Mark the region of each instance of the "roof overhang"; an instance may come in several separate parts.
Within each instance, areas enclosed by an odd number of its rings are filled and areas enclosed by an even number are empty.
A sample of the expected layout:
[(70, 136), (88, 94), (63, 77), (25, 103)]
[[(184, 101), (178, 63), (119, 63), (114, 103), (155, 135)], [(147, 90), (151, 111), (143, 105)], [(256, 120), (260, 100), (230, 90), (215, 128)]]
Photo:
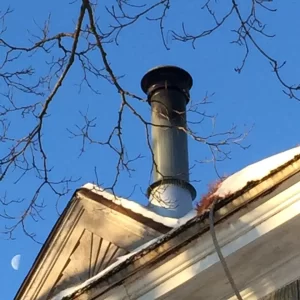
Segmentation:
[[(236, 283), (242, 292), (243, 299), (257, 299), (300, 277), (300, 240), (298, 236), (298, 230), (300, 223), (300, 169), (299, 156), (259, 182), (249, 184), (246, 189), (220, 203), (215, 214), (217, 236), (223, 253), (226, 258)], [(220, 299), (235, 299), (232, 291), (224, 274), (214, 247), (209, 231), (208, 214), (205, 213), (165, 235), (160, 241), (141, 251), (87, 286), (69, 295), (73, 299), (127, 299), (124, 295), (128, 295), (128, 299), (207, 299), (215, 300)]]
[[(249, 212), (244, 211), (239, 217), (233, 216), (220, 222), (216, 227), (218, 239), (224, 256), (225, 256), (235, 282), (241, 291), (241, 295), (244, 300), (259, 299), (300, 277), (300, 241), (299, 237), (300, 215), (300, 182), (278, 194)], [(139, 280), (131, 280), (122, 284), (126, 290), (131, 299), (205, 299), (209, 300), (228, 299), (236, 299), (224, 273), (209, 232), (208, 231), (188, 246), (180, 254), (169, 259), (149, 270), (142, 272), (138, 275)]]

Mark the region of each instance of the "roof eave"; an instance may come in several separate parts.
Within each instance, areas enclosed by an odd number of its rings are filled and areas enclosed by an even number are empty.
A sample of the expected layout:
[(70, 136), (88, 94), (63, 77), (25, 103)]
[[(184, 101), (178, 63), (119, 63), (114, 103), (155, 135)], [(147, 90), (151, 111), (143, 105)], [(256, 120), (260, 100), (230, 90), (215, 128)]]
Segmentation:
[[(183, 226), (173, 229), (160, 240), (150, 246), (142, 251), (131, 257), (94, 282), (70, 295), (72, 297), (79, 295), (92, 288), (98, 286), (102, 282), (106, 282), (106, 290), (109, 290), (122, 281), (131, 276), (140, 270), (152, 264), (155, 264), (185, 247), (199, 237), (205, 234), (209, 229), (208, 216), (208, 212), (203, 212), (202, 214), (189, 221)], [(215, 208), (216, 212), (215, 217), (216, 223), (220, 223), (225, 220), (236, 214), (250, 203), (258, 202), (264, 201), (274, 190), (279, 189), (282, 184), (300, 172), (300, 155), (298, 155), (290, 161), (273, 171), (262, 179), (254, 182), (250, 182), (241, 190), (217, 203)], [(107, 287), (107, 280), (113, 284)], [(74, 299), (67, 297), (63, 299)]]

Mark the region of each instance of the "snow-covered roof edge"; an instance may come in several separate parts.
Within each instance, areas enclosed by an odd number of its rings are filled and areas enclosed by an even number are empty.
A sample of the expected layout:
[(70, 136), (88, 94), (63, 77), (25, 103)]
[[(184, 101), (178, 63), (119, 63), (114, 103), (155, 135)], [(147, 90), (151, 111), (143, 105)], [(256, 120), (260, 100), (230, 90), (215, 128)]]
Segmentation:
[[(243, 189), (249, 181), (259, 180), (267, 176), (275, 170), (291, 161), (300, 155), (300, 146), (281, 153), (277, 154), (253, 164), (247, 167), (227, 178), (220, 186), (216, 193), (222, 196), (222, 192), (226, 191), (226, 195), (229, 196), (227, 190), (231, 181), (234, 184), (239, 177), (244, 179), (238, 181), (234, 187), (236, 188), (244, 184), (239, 190)], [(172, 236), (179, 228), (181, 226), (185, 224), (196, 215), (191, 212), (181, 219), (173, 219), (177, 221), (177, 226), (169, 232), (150, 241), (139, 247), (129, 254), (119, 257), (116, 262), (93, 277), (79, 285), (62, 291), (50, 300), (62, 300), (66, 297), (70, 296), (83, 288), (85, 288), (105, 275), (132, 257), (153, 245), (158, 244), (166, 239), (167, 236)], [(112, 201), (119, 199), (125, 200), (128, 205), (132, 202), (138, 205), (142, 208), (144, 207), (132, 201), (125, 199), (116, 197), (111, 194), (92, 184), (88, 184), (88, 187), (97, 187), (100, 194), (107, 199), (110, 199), (105, 196), (113, 197)], [(252, 175), (255, 170), (258, 171), (252, 179), (244, 175), (249, 172)], [(232, 194), (238, 191), (232, 188), (230, 192)], [(265, 167), (265, 171), (258, 168), (262, 168)], [(87, 188), (86, 185), (82, 187)]]
[(106, 190), (92, 183), (88, 183), (81, 187), (89, 190), (122, 207), (130, 210), (135, 213), (139, 214), (156, 222), (164, 225), (171, 228), (177, 227), (185, 223), (192, 218), (196, 216), (196, 212), (193, 208), (188, 214), (183, 217), (178, 219), (176, 218), (165, 217), (158, 214), (144, 206), (141, 205), (134, 201), (129, 200), (121, 197), (117, 197), (117, 196), (110, 193)]
[(299, 155), (300, 155), (300, 146), (293, 148), (288, 150), (269, 157), (259, 161), (244, 168), (225, 179), (220, 185), (214, 195), (222, 198), (235, 193), (241, 190), (250, 182), (257, 181), (262, 179), (267, 176)]
[[(300, 146), (288, 150), (272, 156), (259, 161), (244, 168), (225, 179), (220, 185), (214, 195), (222, 198), (233, 194), (244, 188), (250, 181), (257, 181), (262, 179), (281, 166), (287, 163), (293, 159), (298, 155), (300, 155)], [(88, 183), (81, 187), (89, 190), (122, 207), (130, 210), (135, 213), (139, 214), (156, 222), (172, 228), (180, 226), (196, 216), (196, 210), (193, 210), (183, 217), (179, 219), (175, 218), (165, 217), (158, 214), (144, 206), (141, 205), (136, 202), (111, 194), (106, 190), (92, 183)]]

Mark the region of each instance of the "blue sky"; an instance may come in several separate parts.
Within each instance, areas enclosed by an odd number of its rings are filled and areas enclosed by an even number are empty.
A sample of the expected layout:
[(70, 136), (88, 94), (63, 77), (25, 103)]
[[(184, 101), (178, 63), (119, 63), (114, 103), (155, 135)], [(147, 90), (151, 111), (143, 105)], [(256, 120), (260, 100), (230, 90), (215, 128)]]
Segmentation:
[[(206, 93), (215, 95), (210, 99), (214, 102), (205, 108), (209, 114), (217, 114), (216, 130), (223, 131), (235, 124), (239, 133), (252, 128), (243, 145), (251, 145), (247, 150), (231, 146), (231, 159), (219, 164), (219, 174), (231, 174), (249, 164), (274, 154), (296, 146), (299, 142), (298, 128), (300, 124), (299, 113), (299, 102), (289, 99), (282, 91), (282, 87), (272, 72), (269, 63), (252, 47), (243, 72), (239, 74), (233, 70), (241, 63), (244, 49), (230, 42), (236, 37), (231, 30), (237, 25), (235, 18), (231, 18), (225, 26), (214, 34), (196, 42), (196, 50), (190, 44), (167, 40), (170, 50), (166, 50), (162, 44), (157, 23), (143, 21), (122, 32), (119, 39), (119, 45), (111, 44), (105, 45), (109, 60), (116, 74), (125, 76), (120, 81), (124, 88), (140, 96), (144, 96), (140, 88), (140, 80), (147, 70), (157, 65), (168, 64), (177, 65), (184, 68), (193, 76), (194, 84), (190, 97), (195, 101), (203, 99)], [(97, 168), (99, 182), (105, 186), (109, 185), (115, 173), (116, 156), (109, 150), (98, 146), (88, 145), (85, 153), (79, 158), (80, 139), (71, 139), (67, 128), (75, 131), (75, 125), (83, 125), (79, 112), (88, 112), (90, 117), (97, 117), (97, 125), (92, 134), (97, 137), (104, 137), (115, 123), (120, 102), (120, 98), (113, 87), (103, 80), (92, 80), (93, 85), (100, 91), (100, 95), (93, 94), (87, 86), (83, 86), (80, 92), (78, 87), (82, 74), (80, 67), (76, 64), (51, 105), (44, 131), (44, 143), (50, 164), (53, 168), (51, 175), (54, 179), (60, 176), (73, 176), (80, 179), (72, 185), (70, 193), (59, 201), (58, 207), (61, 212), (75, 190), (86, 182), (95, 181), (94, 169)], [(29, 36), (27, 30), (38, 32), (35, 23), (42, 24), (51, 11), (51, 32), (72, 31), (79, 9), (79, 1), (71, 4), (67, 1), (26, 1), (10, 0), (0, 4), (0, 10), (9, 4), (14, 10), (7, 20), (7, 31), (3, 36), (12, 44), (20, 45), (27, 42)], [(300, 25), (298, 14), (300, 4), (292, 0), (287, 4), (276, 0), (274, 6), (279, 10), (273, 14), (263, 12), (259, 15), (266, 21), (268, 32), (277, 34), (274, 39), (257, 38), (262, 46), (279, 61), (288, 61), (282, 72), (287, 82), (300, 83), (299, 58), (300, 42), (298, 38)], [(41, 246), (24, 235), (21, 229), (14, 233), (14, 240), (7, 240), (2, 235), (0, 241), (0, 272), (3, 299), (12, 299), (30, 268)], [(132, 158), (142, 153), (145, 157), (134, 164), (136, 170), (130, 177), (125, 173), (121, 176), (116, 190), (117, 194), (125, 197), (135, 190), (131, 198), (146, 205), (147, 200), (143, 193), (147, 188), (149, 183), (150, 161), (146, 143), (144, 127), (128, 112), (124, 119), (123, 133), (128, 149), (128, 153)], [(184, 3), (177, 0), (172, 3), (165, 27), (180, 29), (182, 17), (191, 32), (199, 28), (204, 29), (212, 23), (201, 11), (198, 1), (194, 0)], [(37, 223), (29, 221), (28, 225), (31, 232), (35, 232), (39, 241), (44, 242), (58, 217), (55, 209), (56, 197), (49, 189), (45, 189), (40, 196), (46, 206), (42, 213), (44, 219)], [(29, 199), (38, 183), (35, 174), (29, 174), (14, 185), (14, 173), (0, 184), (1, 196), (6, 191), (10, 199), (22, 198)], [(206, 190), (207, 184), (215, 180), (217, 176), (211, 164), (198, 164), (192, 170), (191, 178), (200, 182), (195, 183), (199, 198)], [(207, 146), (194, 142), (190, 138), (189, 145), (191, 166), (195, 160), (210, 158)], [(22, 135), (33, 123), (32, 119), (20, 118), (14, 115), (11, 119), (13, 134)], [(36, 54), (33, 58), (21, 60), (23, 65), (29, 62), (37, 69), (37, 76), (47, 71), (45, 56)], [(136, 103), (132, 101), (142, 115), (150, 117), (150, 108), (144, 103)], [(15, 254), (21, 254), (21, 262), (19, 271), (12, 270), (11, 259)], [(26, 103), (34, 100), (30, 95), (16, 94), (17, 99)], [(16, 205), (8, 208), (9, 213), (17, 214), (22, 210), (22, 206)], [(201, 134), (209, 133), (210, 123), (197, 127)], [(99, 13), (103, 24), (107, 24), (108, 18), (103, 9)], [(6, 220), (0, 218), (1, 230), (7, 224)], [(101, 59), (96, 52), (92, 59)], [(6, 151), (1, 144), (0, 155)]]

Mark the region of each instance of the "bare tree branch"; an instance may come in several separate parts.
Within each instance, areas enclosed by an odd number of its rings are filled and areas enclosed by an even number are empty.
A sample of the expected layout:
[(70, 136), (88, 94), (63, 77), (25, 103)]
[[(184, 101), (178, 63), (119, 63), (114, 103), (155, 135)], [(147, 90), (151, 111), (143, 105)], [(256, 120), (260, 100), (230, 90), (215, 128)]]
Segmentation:
[[(12, 239), (14, 231), (20, 228), (32, 239), (36, 239), (35, 235), (28, 227), (28, 220), (35, 222), (43, 218), (42, 212), (45, 206), (41, 200), (44, 189), (49, 189), (59, 199), (68, 193), (71, 184), (79, 180), (71, 177), (59, 177), (53, 173), (54, 165), (47, 148), (49, 133), (45, 130), (46, 124), (54, 124), (50, 109), (57, 103), (58, 94), (64, 87), (73, 70), (77, 70), (74, 80), (80, 91), (85, 88), (99, 96), (103, 91), (100, 83), (110, 85), (115, 93), (112, 98), (117, 104), (112, 118), (115, 122), (109, 128), (89, 110), (80, 109), (81, 123), (68, 130), (70, 137), (80, 139), (79, 159), (87, 152), (90, 145), (108, 148), (115, 156), (115, 172), (110, 185), (106, 188), (114, 192), (122, 173), (132, 177), (136, 163), (144, 157), (144, 153), (131, 153), (130, 142), (126, 139), (127, 127), (126, 119), (129, 115), (132, 120), (139, 123), (146, 133), (145, 141), (152, 168), (148, 173), (158, 169), (154, 157), (151, 139), (151, 128), (156, 126), (169, 127), (153, 124), (140, 108), (141, 103), (146, 105), (148, 101), (126, 86), (114, 63), (110, 50), (113, 45), (118, 45), (122, 34), (135, 26), (140, 26), (145, 22), (151, 22), (157, 29), (165, 48), (170, 49), (167, 38), (169, 33), (175, 41), (189, 43), (195, 48), (197, 41), (224, 29), (232, 19), (236, 27), (231, 29), (237, 38), (231, 42), (243, 48), (245, 52), (240, 65), (234, 69), (239, 73), (245, 69), (247, 61), (253, 50), (257, 50), (263, 58), (269, 62), (273, 72), (289, 97), (299, 100), (298, 92), (300, 84), (290, 84), (283, 78), (281, 70), (285, 65), (270, 55), (266, 48), (261, 46), (260, 39), (271, 39), (276, 36), (267, 31), (266, 22), (260, 17), (260, 12), (276, 13), (270, 0), (246, 0), (247, 9), (235, 0), (228, 0), (229, 5), (223, 5), (218, 1), (207, 0), (199, 7), (199, 11), (209, 17), (210, 23), (202, 25), (200, 17), (199, 27), (189, 28), (186, 16), (176, 17), (176, 21), (182, 27), (179, 31), (167, 22), (173, 16), (172, 8), (175, 3), (170, 0), (154, 0), (143, 3), (125, 0), (115, 0), (109, 8), (100, 2), (83, 0), (72, 2), (73, 6), (81, 4), (76, 18), (74, 30), (66, 30), (52, 31), (50, 14), (42, 26), (37, 25), (37, 33), (30, 33), (29, 41), (15, 45), (7, 33), (6, 21), (13, 12), (10, 8), (0, 11), (0, 146), (0, 183), (9, 182), (16, 186), (29, 176), (33, 176), (37, 183), (32, 189), (32, 196), (18, 199), (11, 199), (8, 192), (4, 190), (0, 196), (0, 217), (5, 218), (9, 225), (3, 232)], [(212, 95), (206, 94), (202, 100), (197, 99), (191, 100), (188, 108), (189, 120), (186, 127), (176, 127), (188, 135), (193, 141), (206, 148), (211, 158), (195, 161), (201, 163), (210, 161), (218, 175), (217, 166), (219, 162), (230, 158), (231, 145), (247, 149), (243, 142), (249, 131), (238, 133), (235, 125), (220, 132), (216, 128), (217, 116), (209, 111)], [(34, 64), (35, 58), (40, 55), (44, 58), (45, 68), (40, 68)], [(9, 208), (17, 206), (24, 208), (19, 215), (14, 215)], [(16, 122), (22, 120), (20, 133), (15, 130)], [(97, 129), (105, 127), (106, 132), (101, 135), (97, 134)], [(99, 181), (97, 169), (94, 169), (95, 180)], [(211, 130), (203, 130), (200, 125), (204, 125)]]

